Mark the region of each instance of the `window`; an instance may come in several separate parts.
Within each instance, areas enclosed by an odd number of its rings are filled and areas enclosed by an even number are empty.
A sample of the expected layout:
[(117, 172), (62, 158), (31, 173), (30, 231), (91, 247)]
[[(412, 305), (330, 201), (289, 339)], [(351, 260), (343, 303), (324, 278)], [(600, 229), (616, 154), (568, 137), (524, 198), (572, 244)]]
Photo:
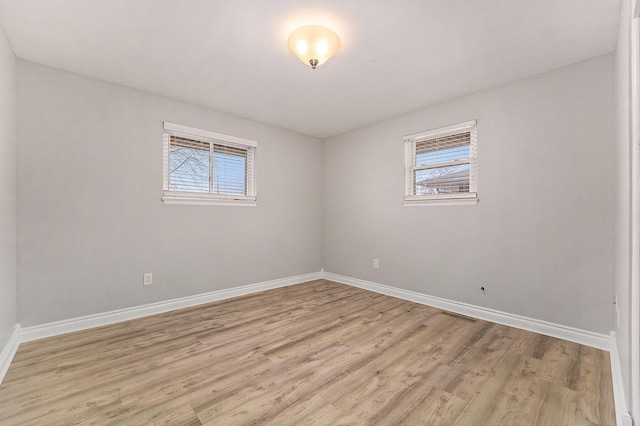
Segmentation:
[(245, 205), (256, 206), (255, 155), (258, 142), (165, 122), (163, 141), (163, 183), (164, 195), (162, 199), (165, 204), (180, 204)]
[(476, 176), (477, 168), (476, 163), (477, 151), (476, 120), (410, 135), (405, 137), (405, 167), (406, 173), (405, 206), (432, 204), (477, 204), (477, 181)]

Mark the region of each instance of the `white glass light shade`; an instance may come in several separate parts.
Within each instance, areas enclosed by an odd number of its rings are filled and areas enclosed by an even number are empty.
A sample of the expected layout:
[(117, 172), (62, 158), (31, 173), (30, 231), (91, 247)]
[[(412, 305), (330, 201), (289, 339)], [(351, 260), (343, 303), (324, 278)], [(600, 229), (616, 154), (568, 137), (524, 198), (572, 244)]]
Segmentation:
[(314, 25), (300, 27), (292, 32), (288, 40), (288, 47), (290, 51), (304, 63), (314, 68), (324, 63), (340, 50), (340, 40), (337, 34), (328, 28)]

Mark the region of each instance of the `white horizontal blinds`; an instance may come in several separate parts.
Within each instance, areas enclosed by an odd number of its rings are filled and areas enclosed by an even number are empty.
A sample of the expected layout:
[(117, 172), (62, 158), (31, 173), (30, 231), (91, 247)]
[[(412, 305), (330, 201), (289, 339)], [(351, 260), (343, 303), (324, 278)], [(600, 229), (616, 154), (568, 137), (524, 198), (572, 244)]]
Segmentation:
[(475, 156), (476, 152), (476, 142), (475, 121), (473, 121), (410, 136), (405, 138), (407, 145), (411, 147), (413, 156), (411, 160), (411, 180), (412, 186), (406, 194), (410, 196), (426, 196), (475, 192), (476, 182), (475, 176), (476, 168)]
[(239, 148), (217, 144), (213, 144), (213, 149), (212, 188), (212, 193), (216, 194), (241, 195), (247, 195), (247, 148)]
[(164, 189), (171, 192), (204, 194), (229, 199), (255, 200), (255, 156), (257, 142), (169, 123), (164, 123), (165, 130), (163, 141), (165, 150), (163, 159), (164, 165)]
[(211, 185), (210, 172), (210, 143), (206, 142), (189, 139), (172, 135), (170, 138), (169, 161), (169, 181), (168, 190), (173, 191), (192, 192), (209, 193)]
[(465, 132), (423, 141), (417, 141), (415, 150), (416, 154), (416, 166), (437, 164), (468, 160), (470, 156), (470, 132)]

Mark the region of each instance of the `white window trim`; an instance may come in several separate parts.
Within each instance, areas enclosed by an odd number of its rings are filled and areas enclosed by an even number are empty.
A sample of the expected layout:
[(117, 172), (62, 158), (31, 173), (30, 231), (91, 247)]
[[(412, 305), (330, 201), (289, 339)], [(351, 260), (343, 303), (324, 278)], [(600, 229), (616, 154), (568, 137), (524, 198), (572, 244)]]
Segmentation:
[(248, 146), (256, 148), (258, 145), (257, 141), (242, 138), (223, 134), (205, 130), (167, 122), (164, 122), (164, 130), (167, 130), (198, 138), (206, 138), (207, 141), (212, 139), (239, 146)]
[[(176, 205), (202, 205), (225, 206), (252, 207), (256, 207), (257, 203), (254, 197), (222, 196), (223, 195), (211, 194), (202, 194), (205, 196), (200, 196), (193, 193), (169, 191), (164, 191), (164, 195), (162, 198), (163, 204)], [(216, 197), (214, 198), (210, 196), (214, 195)]]
[(477, 205), (478, 203), (477, 193), (464, 193), (464, 197), (460, 194), (454, 197), (450, 196), (445, 196), (448, 198), (444, 198), (441, 196), (431, 196), (434, 198), (427, 198), (427, 196), (422, 196), (412, 199), (406, 199), (412, 197), (405, 197), (405, 201), (403, 202), (403, 206), (407, 207), (430, 206), (443, 206), (466, 205)]
[(476, 133), (477, 119), (451, 125), (408, 135), (404, 137), (405, 151), (405, 195), (403, 201), (403, 206), (408, 207), (431, 206), (478, 205), (477, 182), (477, 135), (472, 136), (470, 161), (469, 161), (471, 173), (470, 192), (450, 194), (428, 195), (413, 195), (413, 171), (428, 167), (415, 167), (415, 158), (416, 142), (422, 140), (431, 138), (437, 135), (444, 136), (457, 133), (467, 128), (475, 128), (472, 130)]
[(168, 122), (163, 122), (163, 195), (162, 200), (164, 204), (175, 205), (201, 205), (253, 207), (257, 206), (257, 181), (255, 170), (255, 151), (254, 154), (254, 170), (250, 171), (252, 177), (248, 183), (248, 193), (254, 195), (234, 195), (188, 192), (172, 191), (168, 190), (169, 180), (168, 172), (169, 166), (169, 148), (170, 138), (166, 137), (167, 132), (173, 135), (208, 142), (243, 148), (251, 147), (256, 150), (258, 145), (257, 141), (195, 128)]

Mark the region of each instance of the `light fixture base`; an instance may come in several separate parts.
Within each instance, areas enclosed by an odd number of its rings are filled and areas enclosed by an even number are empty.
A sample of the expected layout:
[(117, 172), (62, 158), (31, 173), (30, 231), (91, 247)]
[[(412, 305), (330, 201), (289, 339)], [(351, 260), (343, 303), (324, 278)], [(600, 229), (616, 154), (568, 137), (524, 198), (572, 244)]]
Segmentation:
[(310, 66), (311, 64), (312, 69), (316, 69), (316, 68), (319, 63), (320, 62), (316, 59), (310, 59), (309, 62)]

